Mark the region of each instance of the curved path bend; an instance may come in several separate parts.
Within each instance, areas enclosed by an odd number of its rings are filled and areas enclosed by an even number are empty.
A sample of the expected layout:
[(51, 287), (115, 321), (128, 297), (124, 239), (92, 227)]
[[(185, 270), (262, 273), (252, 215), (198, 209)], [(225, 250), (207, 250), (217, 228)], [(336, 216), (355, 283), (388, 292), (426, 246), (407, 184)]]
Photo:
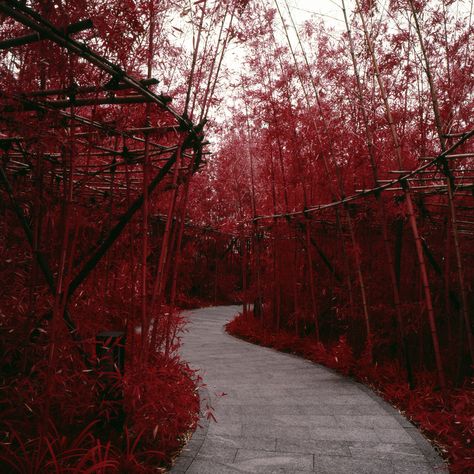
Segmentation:
[(226, 334), (222, 326), (242, 309), (236, 305), (201, 309), (187, 312), (189, 319), (188, 332), (183, 335), (182, 356), (195, 368), (199, 368), (208, 390), (201, 393), (201, 406), (212, 405), (217, 422), (208, 422), (204, 419), (172, 469), (172, 473), (205, 474), (250, 473), (308, 473), (343, 474), (372, 473), (376, 474), (395, 473), (423, 474), (448, 472), (442, 461), (416, 428), (391, 407), (364, 386), (304, 359), (247, 343)]

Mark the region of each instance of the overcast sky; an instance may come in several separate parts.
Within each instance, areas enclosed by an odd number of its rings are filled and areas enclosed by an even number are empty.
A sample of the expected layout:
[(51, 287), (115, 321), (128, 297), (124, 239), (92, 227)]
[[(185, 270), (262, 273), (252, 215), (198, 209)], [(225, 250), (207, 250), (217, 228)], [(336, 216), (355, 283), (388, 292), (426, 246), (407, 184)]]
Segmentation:
[[(314, 15), (324, 19), (327, 24), (339, 30), (344, 28), (341, 6), (341, 0), (287, 0), (295, 20), (295, 22), (300, 23)], [(352, 10), (353, 0), (346, 0), (346, 6), (349, 12)], [(285, 0), (279, 0), (280, 8), (286, 12)]]
[[(306, 21), (310, 19), (322, 19), (328, 27), (333, 28), (336, 34), (345, 30), (345, 26), (341, 6), (341, 0), (276, 0), (285, 19), (291, 40), (294, 45), (298, 43), (293, 30), (286, 5), (287, 2), (295, 23), (298, 27)], [(231, 69), (235, 69), (237, 73), (241, 70), (242, 64), (242, 57), (245, 47), (237, 43), (229, 48), (225, 62)], [(280, 37), (282, 43), (286, 43), (284, 33), (278, 13), (275, 20), (276, 35)], [(354, 0), (345, 0), (345, 2), (348, 13), (352, 12), (353, 8)], [(276, 9), (275, 0), (267, 0), (269, 5)]]

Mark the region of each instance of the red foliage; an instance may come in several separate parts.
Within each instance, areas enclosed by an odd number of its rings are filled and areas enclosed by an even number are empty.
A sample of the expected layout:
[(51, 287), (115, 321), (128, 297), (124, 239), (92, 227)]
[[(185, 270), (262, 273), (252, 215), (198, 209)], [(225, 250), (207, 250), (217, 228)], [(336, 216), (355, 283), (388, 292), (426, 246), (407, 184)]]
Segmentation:
[[(391, 0), (385, 10), (372, 0), (358, 0), (359, 9), (346, 13), (347, 31), (339, 36), (318, 19), (295, 25), (290, 12), (269, 3), (244, 0), (180, 2), (169, 1), (6, 1), (1, 3), (0, 41), (3, 45), (31, 30), (4, 11), (33, 8), (62, 35), (66, 26), (90, 17), (95, 27), (68, 36), (80, 42), (68, 50), (41, 34), (31, 43), (0, 49), (0, 152), (2, 199), (0, 203), (0, 274), (1, 371), (6, 381), (2, 398), (6, 447), (35, 463), (110, 463), (117, 467), (119, 441), (102, 437), (103, 421), (122, 417), (123, 403), (100, 395), (108, 381), (125, 394), (128, 462), (134, 464), (139, 452), (148, 452), (153, 460), (169, 458), (183, 432), (193, 424), (197, 407), (192, 373), (175, 358), (182, 318), (176, 308), (230, 302), (253, 304), (263, 323), (239, 321), (241, 335), (284, 351), (293, 351), (370, 382), (416, 416), (416, 403), (426, 429), (461, 442), (449, 452), (457, 467), (469, 446), (471, 405), (463, 399), (473, 370), (472, 322), (474, 263), (472, 248), (473, 145), (468, 136), (474, 125), (472, 83), (474, 64), (469, 55), (473, 32), (470, 13), (453, 1)], [(125, 377), (101, 374), (96, 365), (95, 338), (103, 330), (123, 331), (128, 336)], [(137, 101), (137, 81), (156, 74), (162, 82)], [(215, 156), (207, 156), (201, 129), (209, 117)], [(223, 56), (231, 41), (238, 44), (232, 65)], [(438, 385), (449, 387), (442, 397), (428, 395)], [(430, 406), (444, 406), (444, 416), (431, 416)], [(466, 404), (467, 418), (451, 407)], [(453, 155), (446, 159), (439, 153), (453, 146)], [(80, 443), (83, 461), (70, 446)], [(195, 52), (185, 50), (192, 35)], [(404, 379), (418, 388), (408, 393)], [(191, 181), (204, 164), (207, 171)]]
[[(0, 40), (9, 40), (40, 28), (50, 32), (33, 35), (34, 41), (0, 51), (0, 215), (0, 255), (2, 259), (0, 298), (1, 449), (0, 468), (2, 472), (151, 472), (168, 465), (189, 432), (195, 428), (200, 404), (196, 392), (199, 378), (178, 358), (178, 337), (184, 323), (174, 299), (178, 270), (175, 264), (179, 251), (178, 236), (186, 204), (184, 185), (198, 166), (201, 134), (188, 120), (168, 106), (170, 99), (137, 86), (151, 52), (145, 41), (158, 14), (150, 0), (135, 2), (12, 2), (0, 12)], [(125, 360), (104, 363), (97, 347), (99, 333), (117, 331), (124, 342)], [(91, 18), (94, 27), (63, 37), (66, 26)], [(151, 199), (151, 179), (156, 179), (160, 199)], [(137, 92), (154, 95), (153, 104), (137, 98)], [(131, 128), (153, 127), (153, 133), (127, 132)], [(168, 44), (160, 44), (161, 52), (173, 50)], [(159, 67), (152, 58), (149, 67)], [(159, 42), (158, 34), (149, 40)]]
[[(138, 364), (132, 365), (133, 369), (125, 375), (124, 384), (124, 408), (129, 415), (132, 423), (130, 428), (135, 433), (140, 433), (140, 448), (144, 447), (151, 452), (156, 451), (155, 455), (159, 461), (169, 461), (170, 453), (176, 453), (183, 443), (183, 435), (194, 430), (197, 425), (199, 409), (199, 400), (194, 373), (186, 364), (180, 362), (178, 358), (168, 359), (158, 354), (150, 361), (148, 366), (144, 368)], [(147, 380), (144, 380), (144, 372)]]

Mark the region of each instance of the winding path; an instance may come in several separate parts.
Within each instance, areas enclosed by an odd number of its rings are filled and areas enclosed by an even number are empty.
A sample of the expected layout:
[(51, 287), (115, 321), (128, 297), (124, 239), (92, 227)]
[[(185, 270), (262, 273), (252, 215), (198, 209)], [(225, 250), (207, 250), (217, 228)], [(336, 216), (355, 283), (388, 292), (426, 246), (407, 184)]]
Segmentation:
[(200, 368), (208, 390), (201, 394), (202, 408), (209, 402), (209, 393), (217, 422), (206, 422), (205, 418), (173, 468), (172, 473), (205, 474), (248, 473), (323, 473), (327, 474), (390, 473), (410, 473), (418, 474), (447, 472), (442, 461), (417, 429), (392, 408), (366, 388), (323, 367), (297, 357), (247, 343), (225, 334), (223, 325), (241, 309), (237, 305), (201, 309), (187, 312), (190, 319), (189, 330), (184, 336), (183, 357), (195, 368)]

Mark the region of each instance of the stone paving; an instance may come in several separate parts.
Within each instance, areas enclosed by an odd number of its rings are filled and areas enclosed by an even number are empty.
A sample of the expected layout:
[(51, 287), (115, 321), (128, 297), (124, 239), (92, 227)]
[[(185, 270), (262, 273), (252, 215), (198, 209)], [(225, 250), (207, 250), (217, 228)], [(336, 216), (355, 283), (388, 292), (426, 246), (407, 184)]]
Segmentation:
[(208, 404), (212, 405), (217, 422), (209, 422), (203, 417), (199, 427), (172, 469), (174, 474), (279, 473), (322, 473), (326, 474), (351, 473), (440, 473), (448, 472), (441, 459), (416, 428), (391, 407), (362, 385), (318, 365), (297, 357), (247, 343), (226, 334), (222, 326), (242, 308), (236, 306), (201, 309), (187, 312), (191, 322), (184, 337), (182, 356), (195, 368), (199, 368), (207, 388), (201, 391), (201, 406), (204, 411)]

